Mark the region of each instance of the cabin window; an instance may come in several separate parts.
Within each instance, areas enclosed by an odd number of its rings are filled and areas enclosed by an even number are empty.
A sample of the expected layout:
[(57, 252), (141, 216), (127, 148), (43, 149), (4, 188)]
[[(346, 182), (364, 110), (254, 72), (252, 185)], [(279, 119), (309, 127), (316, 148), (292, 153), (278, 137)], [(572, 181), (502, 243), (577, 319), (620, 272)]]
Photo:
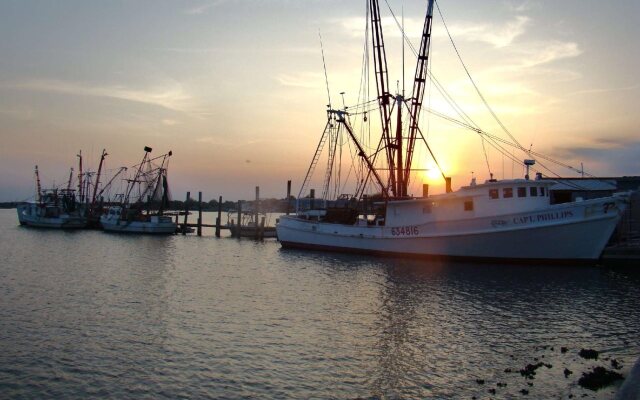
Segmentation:
[(503, 188), (503, 198), (512, 198), (513, 196), (513, 189), (511, 188)]
[(423, 205), (423, 214), (428, 214), (432, 212), (432, 202), (431, 204), (430, 202)]
[(532, 187), (528, 188), (530, 189), (529, 192), (530, 197), (536, 197), (537, 195), (537, 188), (532, 186)]
[(538, 188), (540, 189), (540, 196), (545, 196), (545, 188), (543, 187)]
[(517, 194), (519, 198), (522, 197), (526, 197), (526, 187), (518, 187), (517, 190)]
[(499, 197), (499, 193), (498, 189), (490, 189), (489, 192), (489, 197), (492, 199), (498, 199)]
[(464, 202), (464, 210), (467, 211), (473, 211), (473, 201), (471, 200), (469, 200)]

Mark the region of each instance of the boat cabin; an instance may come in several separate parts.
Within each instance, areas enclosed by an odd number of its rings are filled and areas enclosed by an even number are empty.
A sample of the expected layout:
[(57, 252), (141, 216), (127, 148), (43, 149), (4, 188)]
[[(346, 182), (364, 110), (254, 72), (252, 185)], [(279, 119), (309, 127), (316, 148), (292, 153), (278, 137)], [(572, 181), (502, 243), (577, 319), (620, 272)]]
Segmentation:
[[(549, 188), (554, 182), (537, 180), (515, 179), (514, 180), (488, 181), (482, 184), (474, 184), (462, 187), (456, 192), (409, 200), (390, 201), (387, 205), (386, 224), (392, 226), (441, 221), (460, 220), (531, 211), (544, 208), (549, 206)], [(416, 216), (421, 216), (420, 220), (416, 221)]]

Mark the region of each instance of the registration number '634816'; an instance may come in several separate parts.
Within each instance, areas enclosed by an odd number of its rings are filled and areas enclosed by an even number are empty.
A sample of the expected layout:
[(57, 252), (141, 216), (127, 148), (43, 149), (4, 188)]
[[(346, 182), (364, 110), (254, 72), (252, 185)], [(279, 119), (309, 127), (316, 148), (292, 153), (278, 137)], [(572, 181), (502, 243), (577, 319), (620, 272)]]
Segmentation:
[(403, 226), (401, 227), (393, 227), (391, 228), (391, 232), (392, 236), (414, 236), (419, 235), (419, 230), (417, 226)]

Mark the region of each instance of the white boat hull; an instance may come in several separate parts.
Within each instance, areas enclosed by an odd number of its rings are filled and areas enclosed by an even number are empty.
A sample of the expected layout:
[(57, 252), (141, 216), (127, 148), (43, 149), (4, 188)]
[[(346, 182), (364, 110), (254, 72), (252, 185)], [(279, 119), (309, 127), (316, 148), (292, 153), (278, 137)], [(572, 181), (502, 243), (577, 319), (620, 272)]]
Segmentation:
[(542, 261), (547, 260), (564, 260), (589, 261), (598, 259), (617, 225), (624, 203), (618, 199), (609, 198), (551, 206), (543, 210), (476, 219), (439, 222), (398, 227), (359, 225), (345, 225), (310, 221), (291, 216), (282, 216), (277, 226), (278, 239), (284, 247), (308, 248), (385, 255), (423, 256), (441, 258), (462, 258)]
[(104, 230), (110, 232), (130, 233), (151, 234), (175, 234), (177, 229), (177, 224), (172, 221), (170, 217), (161, 217), (153, 216), (147, 221), (139, 221), (135, 220), (129, 221), (123, 220), (117, 217), (107, 215), (101, 217), (100, 221)]
[(56, 217), (49, 217), (41, 216), (35, 211), (35, 206), (27, 205), (17, 207), (18, 218), (21, 225), (43, 228), (64, 229), (80, 229), (86, 227), (87, 221), (85, 217), (66, 214), (62, 214)]

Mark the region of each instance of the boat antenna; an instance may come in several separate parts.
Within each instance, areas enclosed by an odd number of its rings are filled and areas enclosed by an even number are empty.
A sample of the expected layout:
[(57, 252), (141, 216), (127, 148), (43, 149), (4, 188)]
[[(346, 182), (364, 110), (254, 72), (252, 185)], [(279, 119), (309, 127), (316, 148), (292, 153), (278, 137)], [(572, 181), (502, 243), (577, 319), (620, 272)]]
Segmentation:
[(331, 109), (331, 100), (329, 86), (328, 77), (325, 59), (323, 47), (323, 43), (321, 34), (320, 29), (318, 31), (319, 35), (323, 65), (325, 78), (327, 94), (328, 96), (328, 109)]

